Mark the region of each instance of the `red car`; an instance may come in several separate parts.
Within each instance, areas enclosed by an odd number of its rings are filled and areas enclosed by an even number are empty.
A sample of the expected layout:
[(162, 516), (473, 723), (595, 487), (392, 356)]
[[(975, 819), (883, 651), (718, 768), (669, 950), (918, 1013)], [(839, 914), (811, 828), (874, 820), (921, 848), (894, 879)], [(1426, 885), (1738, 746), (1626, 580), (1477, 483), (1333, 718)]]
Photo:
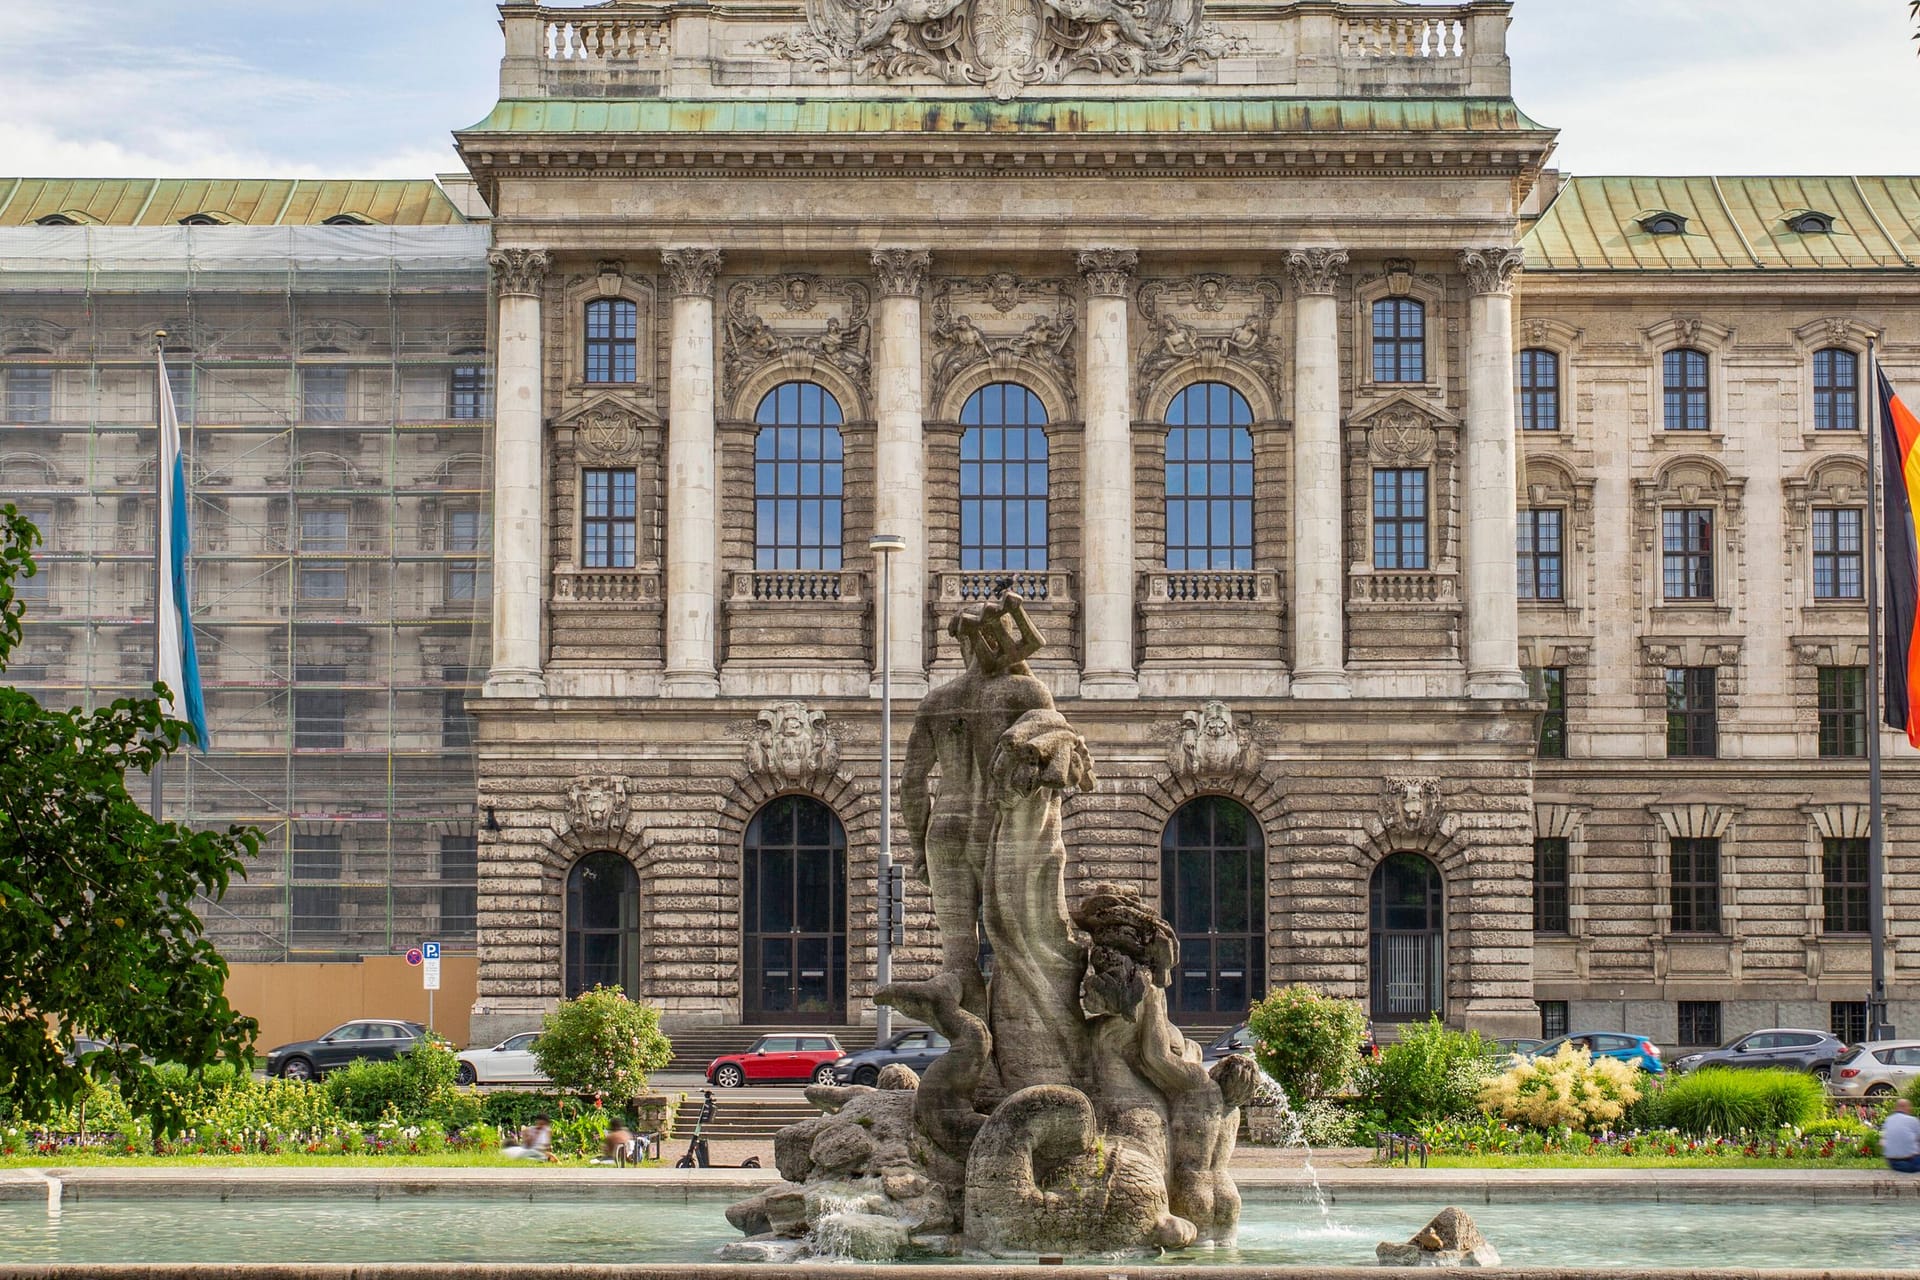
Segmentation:
[(717, 1057), (705, 1072), (708, 1082), (722, 1088), (735, 1088), (750, 1084), (794, 1082), (829, 1084), (833, 1082), (831, 1064), (843, 1056), (843, 1051), (833, 1036), (807, 1033), (764, 1034), (748, 1051)]

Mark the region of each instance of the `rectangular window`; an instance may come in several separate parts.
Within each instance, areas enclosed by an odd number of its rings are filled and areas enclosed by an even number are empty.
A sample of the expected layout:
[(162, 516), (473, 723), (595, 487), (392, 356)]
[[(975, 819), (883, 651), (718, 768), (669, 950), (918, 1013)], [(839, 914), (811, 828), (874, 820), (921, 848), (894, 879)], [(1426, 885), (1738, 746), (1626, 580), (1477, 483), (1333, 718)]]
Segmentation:
[(1822, 885), (1823, 931), (1828, 934), (1866, 934), (1870, 932), (1869, 841), (1862, 838), (1825, 838), (1822, 842)]
[(1716, 1001), (1679, 1001), (1678, 1006), (1678, 1042), (1680, 1046), (1694, 1048), (1719, 1046), (1722, 1038), (1721, 1032), (1720, 1003)]
[(1814, 426), (1816, 430), (1857, 430), (1859, 425), (1858, 394), (1858, 359), (1855, 353), (1841, 348), (1828, 348), (1816, 352), (1814, 356)]
[(55, 508), (50, 504), (24, 503), (19, 500), (0, 496), (0, 506), (9, 500), (13, 501), (22, 515), (35, 525), (41, 536), (41, 541), (35, 550), (35, 573), (30, 577), (16, 577), (12, 584), (16, 597), (24, 603), (45, 605), (50, 595), (50, 573), (52, 566), (50, 555), (60, 544), (56, 541)]
[(293, 838), (292, 861), (292, 878), (297, 881), (340, 881), (343, 877), (342, 838), (336, 834), (318, 834), (296, 833)]
[(1559, 601), (1564, 598), (1562, 533), (1563, 525), (1563, 510), (1554, 509), (1523, 509), (1518, 512), (1517, 537), (1518, 593), (1522, 600)]
[(591, 383), (634, 383), (637, 375), (637, 307), (633, 302), (622, 299), (600, 299), (587, 304), (585, 311), (586, 330), (585, 339), (586, 380)]
[(470, 695), (468, 670), (463, 667), (444, 668), (443, 675), (447, 683), (459, 687), (445, 689), (442, 694), (442, 732), (443, 746), (453, 748), (466, 747), (472, 744), (474, 733), (474, 722), (465, 705)]
[(1534, 906), (1534, 928), (1536, 933), (1565, 934), (1569, 932), (1569, 841), (1563, 837), (1538, 837), (1534, 842), (1535, 899)]
[(1388, 298), (1374, 302), (1372, 310), (1374, 380), (1379, 383), (1418, 383), (1425, 380), (1425, 308), (1421, 302), (1410, 298)]
[(314, 554), (345, 553), (349, 548), (349, 512), (342, 508), (318, 508), (301, 510), (298, 549), (303, 556), (298, 573), (298, 591), (302, 601), (344, 603), (348, 594), (347, 566), (342, 562), (312, 561), (303, 558)]
[(1541, 1016), (1541, 1039), (1550, 1040), (1567, 1035), (1569, 1030), (1569, 1002), (1562, 1000), (1538, 1002)]
[(5, 417), (7, 422), (15, 424), (37, 424), (51, 422), (53, 412), (53, 370), (41, 368), (12, 368), (5, 372)]
[[(486, 515), (477, 509), (452, 509), (445, 514), (445, 548), (450, 553), (482, 551), (489, 532)], [(488, 593), (480, 560), (455, 559), (447, 562), (445, 572), (445, 600), (449, 603), (464, 603), (483, 598)]]
[(1565, 684), (1565, 668), (1545, 668), (1531, 668), (1526, 671), (1532, 698), (1546, 703), (1540, 723), (1536, 754), (1541, 759), (1567, 759), (1567, 718)]
[(1560, 427), (1560, 398), (1559, 357), (1555, 352), (1539, 349), (1530, 349), (1520, 352), (1520, 425), (1524, 431), (1557, 431)]
[(324, 687), (345, 683), (347, 673), (344, 665), (301, 664), (296, 666), (293, 694), (293, 735), (295, 749), (339, 749), (345, 746), (347, 695), (343, 689)]
[(1427, 484), (1428, 474), (1425, 469), (1376, 469), (1373, 473), (1373, 567), (1387, 570), (1424, 570), (1428, 567)]
[(587, 469), (583, 474), (582, 565), (589, 568), (632, 568), (636, 563), (636, 541), (637, 489), (636, 472), (631, 469)]
[(1667, 701), (1667, 753), (1670, 758), (1693, 757), (1711, 758), (1717, 755), (1716, 667), (1668, 668), (1665, 674)]
[(1663, 353), (1664, 424), (1667, 430), (1706, 431), (1710, 426), (1708, 371), (1708, 356), (1700, 350), (1678, 349)]
[(491, 417), (491, 399), (487, 367), (479, 364), (453, 366), (449, 374), (448, 401), (448, 417), (454, 420), (479, 420)]
[(337, 883), (345, 876), (341, 837), (336, 834), (296, 833), (293, 838), (290, 899), (290, 934), (296, 939), (304, 935), (331, 934), (339, 931), (341, 914), (341, 890)]
[(1721, 932), (1720, 842), (1717, 838), (1687, 837), (1670, 839), (1671, 932), (1687, 934), (1716, 934)]
[(466, 940), (475, 937), (477, 924), (477, 841), (473, 835), (442, 835), (439, 844), (439, 886), (437, 890), (441, 935)]
[(1819, 755), (1825, 758), (1858, 758), (1867, 755), (1866, 669), (1862, 667), (1822, 667), (1817, 669), (1818, 703)]
[(1812, 513), (1814, 594), (1816, 600), (1860, 601), (1864, 599), (1863, 512), (1860, 508), (1815, 508)]
[(309, 422), (338, 422), (347, 420), (349, 370), (343, 367), (309, 367), (301, 370), (302, 420)]
[(1714, 599), (1713, 544), (1713, 511), (1709, 508), (1681, 508), (1662, 510), (1663, 557), (1663, 596), (1670, 601)]
[(1866, 1001), (1835, 1001), (1830, 1003), (1830, 1032), (1838, 1039), (1850, 1045), (1862, 1043), (1868, 1038), (1867, 1005)]

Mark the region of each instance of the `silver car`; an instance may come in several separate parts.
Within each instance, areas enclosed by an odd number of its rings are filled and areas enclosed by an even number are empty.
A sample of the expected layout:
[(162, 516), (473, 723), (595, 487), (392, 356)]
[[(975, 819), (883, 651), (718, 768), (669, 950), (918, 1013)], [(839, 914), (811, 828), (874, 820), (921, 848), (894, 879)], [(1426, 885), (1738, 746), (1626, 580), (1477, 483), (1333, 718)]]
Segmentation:
[(1911, 1081), (1920, 1076), (1920, 1040), (1888, 1040), (1854, 1045), (1835, 1061), (1829, 1080), (1829, 1091), (1836, 1096), (1880, 1098), (1903, 1092)]

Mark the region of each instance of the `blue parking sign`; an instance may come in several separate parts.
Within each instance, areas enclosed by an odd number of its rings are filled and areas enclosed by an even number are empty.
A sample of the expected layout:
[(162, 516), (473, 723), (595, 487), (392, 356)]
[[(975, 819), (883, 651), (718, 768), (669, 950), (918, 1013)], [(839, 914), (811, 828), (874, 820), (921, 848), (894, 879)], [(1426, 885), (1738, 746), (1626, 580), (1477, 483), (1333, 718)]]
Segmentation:
[(436, 941), (428, 941), (423, 943), (422, 948), (423, 960), (438, 960), (440, 956), (440, 944)]

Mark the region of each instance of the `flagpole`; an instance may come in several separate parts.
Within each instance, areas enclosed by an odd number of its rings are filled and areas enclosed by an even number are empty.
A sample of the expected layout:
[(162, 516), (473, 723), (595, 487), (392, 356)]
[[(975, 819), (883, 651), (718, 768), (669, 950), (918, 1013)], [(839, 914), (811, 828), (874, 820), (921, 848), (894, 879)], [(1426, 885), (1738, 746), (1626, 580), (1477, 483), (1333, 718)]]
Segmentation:
[[(162, 630), (166, 602), (161, 598), (164, 580), (161, 556), (165, 554), (164, 542), (165, 522), (162, 508), (165, 497), (164, 471), (166, 463), (164, 409), (159, 399), (169, 394), (164, 377), (156, 376), (156, 420), (154, 536), (153, 580), (154, 584), (153, 637), (155, 648), (155, 677), (159, 677), (163, 651)], [(164, 791), (163, 757), (156, 755), (150, 770), (150, 812), (156, 821), (163, 821)], [(156, 373), (164, 372), (164, 346), (167, 330), (155, 331)]]
[(1883, 602), (1880, 597), (1879, 490), (1879, 458), (1882, 429), (1876, 344), (1869, 340), (1866, 387), (1871, 406), (1869, 439), (1867, 443), (1868, 489), (1866, 532), (1867, 591), (1869, 610), (1867, 704), (1869, 787), (1869, 854), (1868, 877), (1871, 973), (1866, 1036), (1870, 1040), (1890, 1039), (1895, 1033), (1889, 1022), (1886, 985), (1884, 879), (1885, 868), (1882, 769), (1882, 670), (1881, 637)]

